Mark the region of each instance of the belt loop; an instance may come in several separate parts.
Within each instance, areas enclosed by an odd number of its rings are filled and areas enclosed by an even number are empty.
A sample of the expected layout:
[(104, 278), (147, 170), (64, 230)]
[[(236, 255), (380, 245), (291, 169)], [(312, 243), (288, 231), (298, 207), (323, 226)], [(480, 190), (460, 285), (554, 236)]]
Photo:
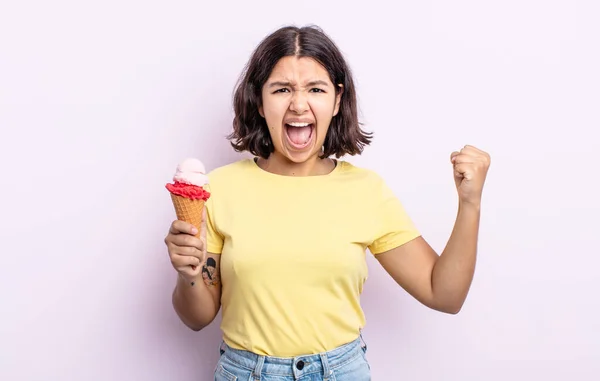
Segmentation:
[(262, 368), (264, 364), (265, 358), (265, 356), (258, 356), (256, 365), (254, 370), (253, 371), (252, 375), (255, 381), (260, 381), (261, 377)]
[(359, 329), (359, 335), (360, 339), (363, 344), (362, 348), (365, 353), (366, 353), (367, 349), (367, 345), (362, 335), (362, 329)]
[(325, 381), (329, 381), (331, 376), (333, 373), (329, 366), (328, 358), (326, 353), (321, 353), (320, 356), (323, 369), (323, 380)]

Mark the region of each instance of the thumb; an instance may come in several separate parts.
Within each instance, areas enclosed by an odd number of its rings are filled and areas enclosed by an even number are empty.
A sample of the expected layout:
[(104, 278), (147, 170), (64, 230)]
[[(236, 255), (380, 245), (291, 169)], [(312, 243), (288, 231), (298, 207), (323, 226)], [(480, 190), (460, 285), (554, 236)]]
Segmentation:
[(200, 237), (206, 241), (207, 231), (207, 210), (206, 206), (204, 206), (202, 212), (202, 217), (201, 228)]
[(453, 163), (454, 165), (455, 157), (460, 154), (460, 152), (456, 151), (455, 151), (451, 153), (450, 158), (451, 163)]
[(456, 158), (460, 153), (461, 152), (455, 151), (451, 153), (450, 157), (450, 161), (453, 165), (453, 177), (457, 188), (459, 187), (463, 177), (462, 175), (457, 169), (458, 164), (454, 163)]

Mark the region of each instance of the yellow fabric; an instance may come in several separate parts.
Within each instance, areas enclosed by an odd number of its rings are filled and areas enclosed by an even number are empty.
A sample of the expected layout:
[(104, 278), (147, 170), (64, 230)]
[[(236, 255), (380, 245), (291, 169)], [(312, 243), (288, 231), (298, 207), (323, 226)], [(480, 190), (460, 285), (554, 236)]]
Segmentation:
[(377, 254), (399, 246), (417, 237), (419, 233), (390, 189), (378, 175), (369, 170), (359, 168), (341, 160), (329, 175), (302, 177), (281, 176), (264, 171), (250, 158), (218, 168), (209, 174), (211, 197), (207, 203), (208, 217), (207, 247), (209, 252), (221, 255), (222, 303), (222, 329), (225, 342), (234, 348), (247, 350), (262, 355), (289, 357), (326, 351), (356, 339), (366, 321), (359, 300), (367, 274), (365, 249)]

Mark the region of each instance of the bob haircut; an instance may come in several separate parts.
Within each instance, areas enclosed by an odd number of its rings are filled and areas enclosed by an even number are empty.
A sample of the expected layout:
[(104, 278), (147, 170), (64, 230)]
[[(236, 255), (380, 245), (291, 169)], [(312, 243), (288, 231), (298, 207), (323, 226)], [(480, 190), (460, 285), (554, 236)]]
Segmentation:
[[(333, 117), (325, 139), (321, 159), (334, 155), (338, 158), (346, 154), (353, 155), (360, 154), (365, 146), (370, 144), (373, 134), (362, 131), (358, 118), (357, 103), (354, 82), (349, 68), (337, 46), (321, 29), (315, 26), (301, 27), (287, 26), (279, 29), (265, 38), (257, 47), (246, 65), (237, 83), (233, 98), (234, 116), (232, 133), (227, 137), (237, 152), (248, 151), (252, 154), (267, 159), (275, 149), (265, 120), (259, 113), (259, 108), (262, 104), (262, 88), (279, 60), (287, 56), (306, 57), (314, 59), (325, 68), (337, 92), (343, 91), (337, 115)], [(340, 89), (339, 84), (344, 85)]]

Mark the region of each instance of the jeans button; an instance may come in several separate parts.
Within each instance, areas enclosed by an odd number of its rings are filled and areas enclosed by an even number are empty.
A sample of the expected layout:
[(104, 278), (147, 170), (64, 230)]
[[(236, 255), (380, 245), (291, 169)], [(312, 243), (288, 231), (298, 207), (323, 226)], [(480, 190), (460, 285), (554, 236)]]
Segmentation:
[(302, 370), (304, 367), (305, 363), (301, 360), (296, 363), (296, 367), (298, 370)]

